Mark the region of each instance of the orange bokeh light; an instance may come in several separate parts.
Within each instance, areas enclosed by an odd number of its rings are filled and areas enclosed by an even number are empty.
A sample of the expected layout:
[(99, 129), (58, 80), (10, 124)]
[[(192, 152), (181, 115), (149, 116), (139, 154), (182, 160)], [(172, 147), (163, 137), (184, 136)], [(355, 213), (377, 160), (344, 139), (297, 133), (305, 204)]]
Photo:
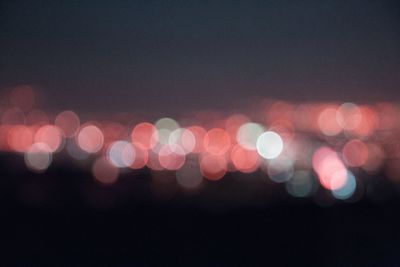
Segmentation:
[(226, 153), (229, 149), (231, 144), (231, 140), (228, 134), (224, 129), (218, 128), (214, 128), (210, 130), (209, 130), (204, 137), (204, 146), (207, 152), (211, 154), (217, 155), (221, 155)]
[(34, 132), (29, 128), (23, 125), (18, 125), (11, 127), (8, 132), (8, 139), (7, 137), (8, 147), (12, 150), (13, 150), (17, 152), (26, 152), (30, 147), (33, 143), (34, 139)]
[(241, 145), (235, 145), (231, 151), (231, 160), (234, 166), (237, 170), (245, 173), (249, 173), (253, 172), (258, 169), (259, 163), (259, 159), (257, 151), (253, 150), (249, 150), (240, 146)]
[(63, 136), (62, 132), (57, 126), (51, 125), (45, 125), (41, 127), (37, 130), (37, 131), (34, 139), (36, 143), (41, 143), (45, 144), (50, 148), (50, 152), (54, 152), (58, 150), (61, 146), (63, 142)]
[(147, 122), (143, 122), (138, 124), (137, 124), (132, 131), (131, 136), (131, 140), (134, 145), (142, 148), (148, 150), (154, 147), (157, 143), (158, 139), (158, 135), (156, 127), (152, 124)]
[(209, 180), (218, 180), (220, 179), (226, 174), (227, 170), (227, 162), (225, 158), (223, 156), (210, 154), (205, 154), (207, 155), (203, 155), (200, 159), (200, 169), (203, 176)]

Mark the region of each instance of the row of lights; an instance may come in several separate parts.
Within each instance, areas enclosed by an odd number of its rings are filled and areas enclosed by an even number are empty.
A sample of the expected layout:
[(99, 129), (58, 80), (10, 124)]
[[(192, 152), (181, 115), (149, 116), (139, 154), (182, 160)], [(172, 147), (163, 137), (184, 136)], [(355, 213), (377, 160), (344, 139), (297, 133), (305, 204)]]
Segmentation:
[[(256, 123), (243, 114), (230, 115), (216, 126), (203, 127), (201, 123), (194, 123), (183, 127), (173, 118), (165, 117), (153, 122), (140, 122), (129, 128), (120, 123), (97, 121), (88, 121), (82, 124), (78, 115), (72, 110), (63, 111), (56, 116), (51, 124), (46, 113), (33, 109), (29, 96), (34, 96), (29, 86), (12, 91), (8, 105), (1, 110), (0, 139), (0, 149), (24, 154), (25, 163), (32, 171), (43, 172), (50, 166), (54, 154), (64, 151), (77, 160), (85, 160), (95, 154), (91, 170), (96, 180), (104, 184), (114, 184), (123, 169), (139, 169), (147, 167), (154, 171), (175, 171), (178, 184), (187, 189), (197, 189), (205, 180), (218, 180), (224, 177), (226, 173), (235, 171), (250, 173), (259, 170), (266, 173), (271, 180), (278, 183), (286, 183), (287, 190), (292, 196), (303, 197), (311, 195), (319, 185), (329, 190), (336, 199), (349, 199), (355, 192), (359, 181), (353, 174), (360, 169), (371, 173), (380, 170), (387, 155), (382, 143), (391, 136), (382, 136), (383, 140), (377, 140), (377, 130), (395, 129), (398, 125), (397, 111), (394, 106), (382, 105), (386, 116), (382, 117), (372, 106), (359, 106), (354, 103), (301, 105), (293, 113), (293, 105), (280, 101), (272, 102), (265, 111), (266, 123)], [(399, 173), (393, 172), (392, 177), (396, 178)], [(318, 184), (315, 183), (314, 175), (318, 177)]]

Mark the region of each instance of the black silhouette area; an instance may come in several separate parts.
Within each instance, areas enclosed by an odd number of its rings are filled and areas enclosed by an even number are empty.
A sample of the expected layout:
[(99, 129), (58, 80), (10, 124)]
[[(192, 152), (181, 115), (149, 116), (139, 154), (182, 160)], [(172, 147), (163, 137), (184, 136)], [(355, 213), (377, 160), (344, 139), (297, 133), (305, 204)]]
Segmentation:
[[(91, 174), (72, 164), (53, 164), (45, 174), (33, 174), (26, 171), (21, 156), (2, 154), (1, 159), (1, 193), (3, 261), (20, 265), (43, 264), (58, 265), (170, 266), (254, 266), (277, 265), (338, 266), (394, 266), (398, 261), (399, 220), (398, 211), (400, 206), (396, 186), (380, 175), (374, 177), (368, 194), (356, 203), (335, 202), (323, 207), (310, 198), (300, 199), (289, 197), (282, 184), (274, 184), (260, 174), (229, 174), (220, 181), (207, 183), (201, 192), (186, 193), (177, 189), (172, 189), (168, 181), (175, 181), (174, 173), (153, 173), (146, 169), (121, 176), (117, 184), (106, 186), (96, 183)], [(161, 181), (164, 191), (155, 193), (153, 186)]]

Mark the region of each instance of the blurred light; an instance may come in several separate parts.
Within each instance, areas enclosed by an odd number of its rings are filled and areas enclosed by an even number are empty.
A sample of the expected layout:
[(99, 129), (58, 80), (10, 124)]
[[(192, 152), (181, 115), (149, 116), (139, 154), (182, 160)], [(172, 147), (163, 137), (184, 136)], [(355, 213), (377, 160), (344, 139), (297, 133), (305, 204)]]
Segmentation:
[(18, 125), (14, 126), (9, 129), (7, 138), (8, 146), (11, 150), (13, 150), (17, 152), (24, 152), (28, 150), (33, 143), (34, 142), (34, 138), (33, 134), (34, 134), (31, 129), (25, 126), (21, 125)]
[(334, 190), (343, 187), (346, 182), (347, 178), (347, 171), (344, 165), (335, 151), (327, 147), (320, 147), (314, 154), (312, 160), (313, 167), (315, 171), (318, 175), (321, 185), (327, 189)]
[(368, 158), (368, 149), (366, 145), (361, 141), (356, 139), (350, 141), (345, 144), (342, 150), (343, 157), (347, 165), (351, 167), (359, 167), (364, 165)]
[(247, 149), (242, 147), (239, 145), (235, 145), (232, 150), (231, 153), (231, 160), (237, 170), (242, 172), (245, 173), (250, 173), (256, 171), (259, 165), (259, 157), (256, 151)]
[(293, 163), (291, 159), (284, 157), (278, 157), (280, 158), (272, 159), (268, 164), (268, 175), (271, 180), (277, 183), (281, 183), (289, 181), (292, 177), (294, 172)]
[(193, 189), (198, 187), (202, 184), (203, 180), (203, 179), (202, 175), (200, 171), (200, 167), (192, 162), (186, 162), (178, 171), (177, 169), (176, 175), (177, 183), (181, 186), (187, 189)]
[(280, 136), (276, 133), (272, 131), (267, 131), (262, 134), (258, 137), (256, 145), (257, 147), (257, 151), (260, 155), (261, 156), (266, 159), (272, 159), (277, 157), (282, 153), (283, 149), (283, 142)]
[(180, 127), (178, 123), (173, 119), (168, 117), (164, 117), (166, 118), (162, 118), (156, 121), (155, 126), (157, 129), (158, 130), (165, 129), (170, 131), (171, 132), (179, 128)]
[(15, 125), (21, 125), (25, 124), (25, 116), (23, 112), (18, 108), (9, 108), (4, 111), (1, 117), (1, 122), (2, 124)]
[(185, 162), (185, 157), (183, 149), (178, 145), (165, 145), (163, 146), (162, 146), (159, 152), (159, 159), (160, 165), (164, 168), (168, 170), (177, 170), (182, 167)]
[(36, 143), (43, 143), (47, 144), (51, 151), (52, 152), (54, 152), (59, 151), (63, 144), (63, 135), (61, 131), (57, 126), (51, 125), (45, 125), (38, 129), (38, 130), (35, 135), (34, 139)]
[(178, 146), (183, 149), (174, 152), (178, 153), (181, 151), (185, 154), (192, 152), (196, 144), (196, 140), (194, 135), (190, 130), (182, 128), (179, 128), (173, 131), (172, 131), (169, 137), (169, 141), (168, 144), (173, 148)]
[(385, 157), (385, 153), (383, 149), (379, 144), (373, 143), (369, 143), (368, 145), (367, 143), (368, 151), (368, 157), (365, 163), (362, 167), (364, 170), (370, 173), (375, 172), (379, 170), (383, 164)]
[(99, 157), (101, 158), (97, 158), (92, 167), (92, 173), (95, 179), (101, 183), (104, 184), (112, 184), (116, 182), (118, 178), (119, 173), (118, 168), (114, 166), (104, 157)]
[(79, 118), (76, 113), (70, 110), (68, 110), (60, 113), (56, 116), (55, 121), (55, 125), (61, 129), (67, 138), (68, 137), (72, 137), (75, 135), (79, 128), (80, 124), (80, 122)]
[(132, 144), (126, 141), (114, 141), (110, 146), (107, 151), (107, 156), (111, 163), (112, 164), (116, 167), (121, 168), (128, 167), (132, 165), (135, 159), (135, 152), (134, 148)]
[(208, 154), (204, 154), (200, 159), (200, 169), (203, 176), (209, 180), (218, 180), (220, 179), (226, 174), (227, 170), (227, 163), (224, 157), (219, 155)]
[(46, 170), (50, 165), (52, 161), (52, 158), (51, 149), (47, 144), (41, 143), (34, 143), (25, 154), (24, 158), (26, 164), (28, 168), (36, 172), (41, 172)]
[(140, 169), (146, 166), (146, 165), (148, 161), (148, 151), (141, 146), (134, 146), (135, 155), (134, 160), (132, 163), (129, 167), (133, 169)]
[(42, 126), (48, 124), (49, 124), (49, 119), (45, 112), (44, 112), (40, 110), (32, 110), (27, 114), (26, 119), (26, 124), (32, 126)]
[(264, 127), (261, 124), (249, 122), (242, 125), (239, 129), (237, 133), (236, 139), (238, 143), (239, 144), (243, 147), (247, 149), (254, 149), (254, 151), (257, 147), (257, 140), (259, 137), (264, 131)]
[(156, 144), (158, 140), (158, 136), (156, 127), (155, 127), (150, 123), (146, 122), (142, 122), (142, 123), (137, 124), (132, 131), (131, 136), (132, 143), (136, 146), (142, 148), (140, 149), (144, 149), (148, 150), (154, 147)]
[(337, 121), (340, 126), (347, 131), (350, 131), (358, 127), (362, 119), (362, 115), (360, 110), (358, 106), (352, 103), (343, 103), (339, 108), (337, 114)]
[(221, 155), (226, 153), (229, 149), (231, 144), (231, 141), (229, 136), (226, 132), (226, 131), (220, 128), (214, 128), (210, 130), (209, 130), (204, 137), (204, 146), (207, 152), (211, 154), (217, 155)]
[(311, 173), (309, 171), (301, 170), (297, 170), (299, 171), (295, 171), (293, 176), (286, 184), (286, 188), (289, 194), (295, 197), (307, 197), (311, 195), (315, 186), (314, 184), (314, 180)]
[(73, 158), (77, 160), (84, 160), (88, 158), (90, 154), (87, 152), (79, 148), (77, 144), (76, 145), (76, 140), (72, 139), (67, 139), (66, 142), (66, 149), (68, 154)]
[(200, 153), (204, 152), (204, 137), (206, 133), (206, 130), (203, 128), (199, 126), (195, 125), (196, 126), (191, 126), (187, 128), (193, 135), (195, 139), (195, 145), (192, 151), (192, 153)]
[(321, 131), (324, 135), (330, 136), (334, 136), (338, 134), (342, 131), (342, 127), (339, 124), (336, 117), (337, 117), (337, 108), (331, 107), (324, 109), (320, 114), (318, 118), (318, 124)]
[(356, 187), (356, 180), (352, 172), (348, 171), (347, 172), (347, 178), (345, 183), (342, 187), (335, 189), (332, 190), (332, 194), (335, 198), (343, 200), (347, 199), (351, 197), (355, 191)]
[(104, 142), (104, 136), (101, 130), (96, 126), (91, 124), (87, 124), (82, 127), (81, 128), (78, 133), (77, 138), (77, 143), (80, 148), (85, 151), (89, 153), (95, 153), (99, 151), (102, 147)]

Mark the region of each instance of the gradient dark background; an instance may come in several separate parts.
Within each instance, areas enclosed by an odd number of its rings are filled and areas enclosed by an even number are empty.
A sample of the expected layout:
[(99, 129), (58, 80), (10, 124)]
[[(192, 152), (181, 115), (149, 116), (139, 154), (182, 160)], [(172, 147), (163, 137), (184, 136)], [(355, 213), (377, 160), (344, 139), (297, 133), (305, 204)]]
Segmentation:
[[(45, 97), (44, 106), (50, 109), (74, 109), (78, 112), (151, 111), (160, 114), (170, 114), (195, 109), (239, 107), (245, 100), (263, 97), (281, 98), (295, 101), (332, 100), (355, 101), (400, 101), (400, 1), (118, 1), (16, 1), (0, 1), (0, 89), (27, 83), (38, 88)], [(152, 175), (148, 169), (135, 174), (134, 180), (124, 177), (115, 185), (106, 188), (95, 184), (91, 175), (73, 164), (53, 164), (44, 176), (29, 173), (15, 155), (1, 154), (0, 159), (0, 217), (3, 264), (22, 265), (169, 266), (294, 266), (399, 266), (400, 228), (398, 189), (381, 174), (376, 175), (375, 198), (363, 199), (356, 203), (337, 203), (329, 207), (318, 206), (312, 199), (301, 200), (288, 197), (282, 185), (269, 184), (269, 192), (248, 181), (249, 176), (228, 175), (220, 182), (210, 183), (207, 193), (196, 195), (178, 194), (168, 199), (155, 198), (151, 192)]]
[(0, 88), (25, 83), (40, 87), (48, 99), (46, 103), (51, 107), (84, 110), (111, 110), (123, 111), (151, 109), (167, 113), (196, 108), (223, 108), (238, 104), (241, 100), (259, 96), (297, 100), (333, 100), (358, 101), (399, 100), (400, 64), (400, 5), (398, 1), (220, 1), (0, 1)]

